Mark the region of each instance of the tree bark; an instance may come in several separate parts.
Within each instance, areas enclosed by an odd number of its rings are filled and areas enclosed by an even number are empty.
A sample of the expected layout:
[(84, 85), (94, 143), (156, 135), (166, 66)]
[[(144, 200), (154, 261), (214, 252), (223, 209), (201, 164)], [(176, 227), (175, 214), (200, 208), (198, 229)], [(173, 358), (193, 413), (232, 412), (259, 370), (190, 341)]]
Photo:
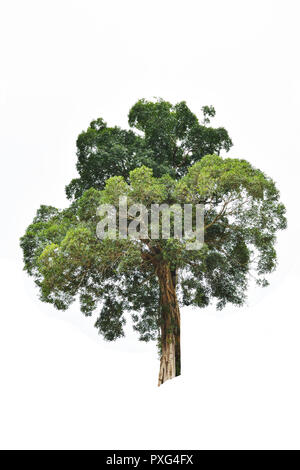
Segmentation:
[(158, 387), (166, 381), (180, 375), (181, 371), (180, 340), (180, 312), (176, 292), (176, 271), (171, 271), (168, 264), (160, 264), (157, 269), (157, 273), (159, 281), (160, 291), (160, 317), (161, 339), (161, 354)]

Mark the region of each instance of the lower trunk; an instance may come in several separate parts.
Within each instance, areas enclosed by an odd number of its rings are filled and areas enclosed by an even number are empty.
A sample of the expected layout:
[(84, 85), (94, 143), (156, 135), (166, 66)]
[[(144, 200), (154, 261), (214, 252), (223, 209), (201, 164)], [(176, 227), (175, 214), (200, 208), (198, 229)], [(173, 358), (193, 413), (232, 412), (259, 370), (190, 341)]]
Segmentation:
[(158, 385), (159, 386), (167, 380), (180, 375), (181, 371), (180, 342), (180, 313), (176, 293), (176, 273), (172, 272), (167, 264), (162, 264), (157, 270), (160, 289), (160, 317), (161, 339), (161, 352), (160, 367)]

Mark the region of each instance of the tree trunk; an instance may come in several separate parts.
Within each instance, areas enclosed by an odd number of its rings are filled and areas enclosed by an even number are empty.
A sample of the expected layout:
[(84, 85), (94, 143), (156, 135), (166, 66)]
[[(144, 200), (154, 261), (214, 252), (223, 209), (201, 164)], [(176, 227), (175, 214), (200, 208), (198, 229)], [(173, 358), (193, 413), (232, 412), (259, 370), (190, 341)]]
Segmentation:
[(160, 291), (160, 317), (161, 339), (161, 354), (158, 387), (167, 380), (180, 375), (181, 371), (180, 342), (180, 313), (176, 293), (176, 272), (172, 272), (168, 264), (162, 264), (157, 269), (157, 273), (159, 281)]

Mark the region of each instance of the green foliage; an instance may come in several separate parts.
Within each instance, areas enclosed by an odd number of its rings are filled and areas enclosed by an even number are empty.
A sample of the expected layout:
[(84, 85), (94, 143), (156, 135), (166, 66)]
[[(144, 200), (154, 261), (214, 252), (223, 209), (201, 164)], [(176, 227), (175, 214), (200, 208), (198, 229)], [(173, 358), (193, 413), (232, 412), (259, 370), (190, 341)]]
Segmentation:
[(123, 176), (128, 182), (130, 171), (143, 165), (152, 168), (154, 176), (159, 177), (165, 174), (178, 178), (185, 174), (189, 166), (202, 158), (206, 154), (220, 154), (221, 150), (228, 151), (233, 144), (225, 128), (215, 128), (206, 126), (210, 123), (210, 118), (215, 116), (215, 109), (210, 106), (204, 106), (202, 110), (204, 118), (201, 125), (196, 115), (191, 112), (185, 102), (181, 102), (175, 105), (160, 99), (155, 102), (151, 102), (141, 99), (131, 109), (129, 113), (129, 125), (138, 131), (121, 129), (117, 127), (109, 128), (101, 118), (91, 123), (87, 131), (81, 133), (77, 140), (77, 168), (80, 178), (73, 179), (66, 189), (66, 193), (69, 199), (80, 197), (88, 188), (103, 189), (106, 180), (113, 176)]
[[(50, 206), (41, 206), (21, 241), (24, 257), (25, 268), (39, 286), (41, 300), (52, 304), (59, 309), (67, 309), (78, 295), (82, 312), (87, 316), (99, 308), (100, 313), (95, 325), (106, 340), (114, 340), (124, 335), (125, 313), (131, 311), (135, 329), (139, 332), (141, 340), (147, 341), (159, 338), (159, 289), (155, 266), (166, 262), (178, 276), (177, 290), (181, 305), (205, 307), (214, 299), (219, 309), (229, 303), (240, 305), (244, 303), (249, 277), (255, 274), (260, 285), (267, 285), (263, 276), (276, 268), (275, 244), (277, 231), (286, 228), (285, 209), (279, 200), (279, 193), (273, 181), (244, 160), (225, 158), (214, 154), (207, 155), (189, 167), (182, 178), (168, 174), (155, 176), (155, 170), (142, 165), (130, 171), (128, 175), (111, 176), (100, 189), (90, 187), (66, 209), (58, 210)], [(96, 239), (97, 209), (100, 203), (118, 204), (118, 198), (123, 195), (128, 197), (128, 203), (142, 203), (149, 208), (154, 203), (182, 204), (188, 202), (205, 204), (205, 243), (202, 249), (197, 251), (186, 250), (186, 241), (173, 238), (156, 240)], [(183, 103), (173, 108), (166, 102), (148, 103), (141, 101), (130, 111), (130, 121), (139, 129), (144, 131), (146, 140), (154, 137), (148, 127), (155, 126), (155, 112), (165, 117), (166, 142), (170, 142), (173, 126), (177, 122), (177, 133), (183, 141), (187, 132), (187, 121), (191, 129), (195, 121)], [(92, 123), (90, 133), (107, 130), (102, 120)], [(108, 132), (108, 141), (112, 135)]]

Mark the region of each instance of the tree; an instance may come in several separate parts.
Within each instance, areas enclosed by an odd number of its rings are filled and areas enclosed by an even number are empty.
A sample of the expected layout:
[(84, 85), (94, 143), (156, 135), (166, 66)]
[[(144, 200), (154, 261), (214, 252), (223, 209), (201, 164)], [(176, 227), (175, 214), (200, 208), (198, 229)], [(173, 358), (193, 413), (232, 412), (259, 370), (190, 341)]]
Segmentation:
[[(82, 177), (69, 187), (76, 188), (77, 196), (66, 209), (60, 210), (50, 206), (42, 206), (21, 240), (24, 256), (25, 268), (39, 287), (42, 301), (51, 303), (58, 309), (66, 309), (79, 296), (81, 310), (87, 316), (100, 306), (100, 313), (95, 325), (106, 340), (111, 341), (123, 336), (126, 312), (131, 312), (134, 327), (142, 341), (157, 340), (160, 351), (159, 385), (171, 378), (180, 375), (180, 306), (206, 307), (214, 299), (219, 310), (228, 303), (243, 305), (250, 277), (255, 274), (257, 283), (263, 286), (267, 285), (266, 275), (276, 268), (275, 244), (277, 231), (286, 228), (285, 210), (273, 180), (244, 160), (223, 158), (215, 153), (202, 156), (209, 144), (194, 136), (204, 131), (184, 104), (172, 106), (162, 101), (151, 103), (140, 101), (130, 111), (128, 120), (145, 134), (136, 138), (140, 146), (146, 149), (138, 158), (154, 155), (155, 145), (158, 157), (152, 167), (141, 165), (129, 172), (129, 164), (122, 167), (124, 171), (110, 177), (103, 183), (101, 177), (115, 171), (123, 156), (112, 158), (116, 166), (100, 166), (101, 178), (86, 171), (80, 173)], [(204, 243), (201, 249), (188, 250), (188, 240), (175, 237), (177, 220), (173, 214), (170, 220), (170, 237), (153, 239), (150, 220), (138, 226), (144, 232), (140, 239), (123, 238), (117, 233), (115, 238), (104, 237), (101, 241), (96, 235), (96, 226), (104, 216), (96, 210), (103, 204), (109, 204), (118, 210), (120, 197), (126, 197), (128, 205), (142, 204), (150, 211), (155, 203), (181, 206), (185, 204), (204, 205)], [(115, 150), (113, 132), (108, 131), (107, 145)], [(85, 170), (89, 167), (88, 158), (95, 162), (86, 145)], [(100, 143), (97, 151), (100, 163), (103, 158)], [(213, 113), (212, 108), (204, 109), (206, 118)], [(133, 222), (130, 212), (126, 219), (126, 226)], [(196, 228), (195, 210), (191, 221)], [(102, 131), (98, 129), (100, 142), (103, 138)]]

